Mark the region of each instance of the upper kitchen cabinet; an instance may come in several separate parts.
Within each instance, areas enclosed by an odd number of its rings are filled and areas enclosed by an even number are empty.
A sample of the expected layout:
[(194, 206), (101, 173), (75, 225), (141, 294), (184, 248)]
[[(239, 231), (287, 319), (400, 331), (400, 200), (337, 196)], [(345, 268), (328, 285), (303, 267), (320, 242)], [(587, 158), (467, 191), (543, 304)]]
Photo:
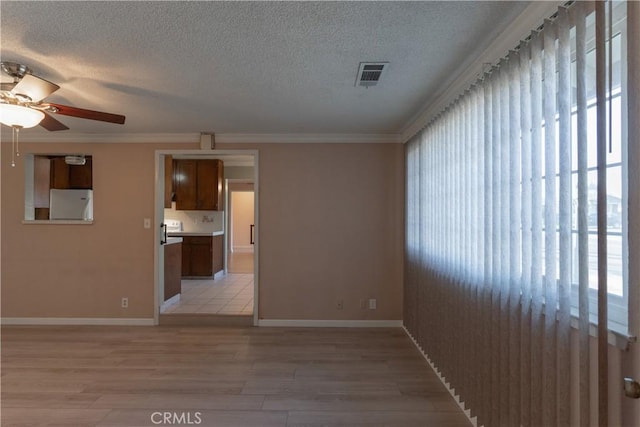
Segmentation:
[(224, 195), (224, 175), (223, 162), (220, 160), (197, 160), (197, 189), (196, 193), (198, 210), (205, 210), (222, 211), (224, 207), (223, 199)]
[(92, 156), (84, 156), (85, 164), (70, 164), (65, 160), (65, 156), (55, 156), (50, 158), (50, 189), (92, 189)]
[(223, 162), (220, 160), (208, 160), (176, 159), (174, 164), (175, 168), (175, 188), (176, 210), (195, 210), (222, 211), (224, 208), (223, 203), (224, 175)]
[(164, 208), (171, 208), (174, 194), (174, 171), (173, 165), (174, 161), (171, 155), (165, 155), (164, 161), (165, 167), (164, 193)]

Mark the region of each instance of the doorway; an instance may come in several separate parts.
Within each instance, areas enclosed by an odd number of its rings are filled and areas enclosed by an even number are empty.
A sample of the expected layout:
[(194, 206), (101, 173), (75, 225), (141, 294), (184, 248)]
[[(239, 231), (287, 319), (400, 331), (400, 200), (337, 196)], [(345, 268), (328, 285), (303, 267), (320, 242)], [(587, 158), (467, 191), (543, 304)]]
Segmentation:
[[(182, 275), (178, 281), (179, 293), (173, 296), (171, 301), (166, 300), (165, 283), (171, 279), (166, 277), (165, 254), (169, 245), (161, 245), (165, 237), (165, 230), (161, 228), (156, 238), (155, 260), (156, 264), (155, 311), (156, 324), (218, 324), (230, 324), (234, 317), (246, 324), (256, 324), (258, 316), (257, 309), (258, 279), (258, 243), (257, 238), (258, 208), (257, 197), (258, 191), (257, 152), (253, 150), (164, 150), (156, 152), (156, 225), (165, 224), (177, 219), (188, 221), (194, 218), (199, 220), (186, 223), (181, 232), (168, 233), (169, 237), (188, 239), (190, 234), (206, 231), (213, 225), (222, 228), (214, 230), (214, 239), (223, 235), (223, 269), (210, 277), (189, 277)], [(171, 183), (164, 174), (168, 159), (207, 160), (219, 160), (224, 163), (225, 201), (223, 212), (179, 211), (174, 202), (171, 208), (166, 208), (164, 198), (165, 190)], [(250, 221), (246, 226), (248, 230), (245, 234), (239, 229), (234, 233), (232, 228), (234, 221), (231, 215), (235, 200), (236, 212), (239, 216), (234, 223), (241, 224)], [(195, 225), (200, 219), (207, 230), (200, 230)], [(235, 186), (243, 190), (239, 196), (234, 200)], [(230, 259), (234, 254), (239, 256)]]
[(229, 197), (228, 224), (229, 233), (227, 251), (227, 271), (230, 273), (241, 274), (254, 274), (254, 260), (255, 230), (255, 195), (253, 182), (234, 181), (228, 181)]

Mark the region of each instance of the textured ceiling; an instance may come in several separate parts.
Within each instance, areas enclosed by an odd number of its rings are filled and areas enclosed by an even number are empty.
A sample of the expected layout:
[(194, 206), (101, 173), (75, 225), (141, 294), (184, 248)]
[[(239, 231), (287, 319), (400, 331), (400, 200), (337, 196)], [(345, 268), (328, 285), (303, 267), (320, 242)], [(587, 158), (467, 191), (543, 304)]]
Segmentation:
[[(526, 7), (528, 2), (132, 2), (0, 2), (1, 59), (22, 62), (32, 68), (35, 74), (62, 86), (48, 101), (127, 115), (124, 127), (62, 116), (55, 117), (72, 128), (66, 132), (101, 133), (191, 133), (205, 131), (220, 133), (285, 133), (378, 134), (397, 133), (457, 74), (472, 60)], [(360, 61), (387, 61), (391, 64), (382, 82), (374, 88), (355, 87), (355, 79)], [(39, 127), (29, 132), (47, 132)]]

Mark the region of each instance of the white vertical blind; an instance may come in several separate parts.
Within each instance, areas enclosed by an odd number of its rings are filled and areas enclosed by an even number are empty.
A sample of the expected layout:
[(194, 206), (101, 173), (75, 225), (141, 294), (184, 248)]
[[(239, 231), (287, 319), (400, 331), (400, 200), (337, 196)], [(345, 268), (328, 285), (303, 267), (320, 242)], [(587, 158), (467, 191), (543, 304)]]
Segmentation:
[(521, 265), (520, 288), (522, 295), (521, 322), (521, 424), (525, 427), (531, 426), (532, 390), (533, 383), (530, 377), (532, 370), (532, 352), (538, 348), (532, 345), (532, 306), (531, 277), (526, 273), (531, 271), (532, 259), (532, 218), (531, 214), (532, 200), (532, 183), (531, 116), (531, 99), (530, 46), (526, 43), (521, 45), (519, 52), (519, 68), (517, 73), (520, 79), (520, 128), (521, 142), (520, 146), (521, 158), (521, 225), (522, 229), (521, 244)]
[(508, 106), (510, 127), (508, 139), (509, 155), (509, 174), (508, 178), (509, 188), (509, 248), (508, 252), (509, 260), (509, 269), (508, 273), (509, 285), (508, 301), (509, 311), (509, 406), (509, 425), (518, 425), (521, 418), (520, 396), (521, 390), (520, 362), (521, 356), (521, 322), (522, 314), (520, 302), (521, 256), (521, 200), (520, 196), (521, 188), (521, 149), (519, 140), (520, 132), (520, 91), (519, 54), (511, 51), (508, 64), (509, 70), (509, 102)]
[[(543, 366), (542, 362), (544, 345), (543, 330), (542, 256), (543, 252), (542, 239), (542, 146), (542, 86), (542, 61), (541, 57), (542, 47), (541, 35), (537, 32), (532, 34), (531, 41), (531, 63), (530, 67), (531, 89), (531, 115), (532, 119), (531, 134), (531, 154), (532, 176), (531, 180), (532, 196), (532, 204), (531, 208), (532, 222), (531, 232), (532, 236), (531, 269), (530, 283), (532, 296), (531, 300), (532, 308), (532, 340), (531, 344), (532, 354), (531, 387), (531, 422), (533, 426), (541, 426), (542, 422), (543, 394), (542, 380)], [(523, 275), (527, 278), (526, 270)]]
[[(589, 153), (595, 150), (588, 136), (591, 95), (587, 79), (594, 78), (587, 59), (592, 53), (594, 41), (587, 36), (587, 27), (594, 25), (594, 3), (580, 2), (562, 8), (486, 74), (406, 145), (407, 194), (405, 308), (405, 325), (482, 425), (565, 426), (572, 422), (588, 426), (590, 393), (606, 396), (607, 383), (601, 383), (598, 390), (589, 391), (589, 248), (589, 181)], [(581, 419), (572, 421), (570, 337), (572, 306), (578, 307), (580, 353), (578, 367), (581, 391), (576, 412)], [(608, 89), (597, 92), (597, 102), (607, 104)], [(601, 62), (602, 40), (597, 39), (595, 57)], [(598, 169), (598, 175), (606, 174), (606, 169)]]
[[(628, 6), (628, 38), (627, 55), (629, 63), (629, 70), (636, 70), (635, 73), (629, 73), (628, 80), (629, 93), (636, 96), (628, 96), (628, 145), (629, 149), (628, 158), (628, 163), (632, 165), (640, 165), (640, 95), (640, 52), (640, 2), (630, 2)], [(628, 189), (629, 256), (631, 261), (629, 265), (629, 283), (635, 283), (637, 286), (629, 286), (629, 314), (628, 312), (630, 334), (636, 337), (640, 336), (640, 193), (640, 168), (636, 167), (628, 171)], [(627, 375), (636, 379), (640, 378), (640, 348), (637, 342), (631, 350), (632, 363), (628, 370)], [(630, 420), (630, 425), (640, 425), (640, 411), (637, 407)]]
[(576, 38), (576, 93), (578, 164), (578, 279), (579, 286), (578, 293), (579, 321), (579, 352), (580, 356), (579, 379), (580, 393), (579, 397), (580, 413), (580, 426), (585, 427), (589, 425), (589, 408), (590, 396), (589, 379), (590, 357), (589, 332), (589, 249), (588, 220), (588, 148), (587, 125), (587, 93), (586, 70), (586, 20), (584, 7), (573, 8), (575, 12)]
[(546, 20), (543, 35), (543, 100), (544, 122), (544, 256), (544, 339), (543, 370), (544, 374), (542, 387), (544, 391), (543, 409), (543, 425), (548, 426), (554, 425), (557, 408), (557, 387), (556, 378), (558, 374), (556, 359), (557, 355), (557, 332), (556, 317), (557, 295), (556, 275), (557, 269), (556, 248), (557, 244), (556, 237), (557, 218), (556, 209), (556, 183), (554, 178), (556, 174), (556, 128), (555, 124), (556, 106), (556, 79), (548, 77), (556, 75), (556, 28), (552, 21)]
[(558, 12), (557, 25), (557, 34), (558, 44), (557, 53), (558, 117), (559, 189), (559, 198), (558, 213), (559, 225), (558, 242), (559, 274), (557, 283), (558, 287), (558, 330), (557, 335), (558, 397), (557, 416), (559, 425), (569, 425), (570, 417), (569, 411), (570, 393), (570, 331), (571, 299), (572, 235), (572, 226), (571, 219), (573, 194), (572, 196), (571, 109), (572, 102), (571, 83), (571, 56), (569, 15), (566, 8), (560, 8)]
[[(608, 316), (607, 291), (608, 287), (607, 266), (607, 237), (605, 232), (607, 225), (607, 195), (606, 188), (607, 176), (606, 172), (607, 130), (607, 124), (606, 83), (607, 79), (606, 60), (606, 20), (605, 3), (598, 1), (596, 5), (595, 43), (596, 48), (597, 137), (597, 213), (598, 237), (597, 242), (598, 268), (598, 389), (608, 389), (608, 355), (607, 328)], [(599, 399), (598, 404), (599, 425), (606, 425), (608, 418), (608, 399)]]

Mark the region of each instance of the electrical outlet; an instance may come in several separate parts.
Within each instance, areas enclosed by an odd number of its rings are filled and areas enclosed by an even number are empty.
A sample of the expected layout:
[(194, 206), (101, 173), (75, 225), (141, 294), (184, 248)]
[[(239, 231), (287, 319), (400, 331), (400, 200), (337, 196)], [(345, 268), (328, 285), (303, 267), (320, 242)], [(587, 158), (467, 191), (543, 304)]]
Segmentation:
[(121, 307), (124, 308), (128, 308), (128, 299), (127, 297), (123, 297), (121, 300)]
[(377, 308), (377, 303), (376, 299), (372, 299), (374, 298), (370, 299), (369, 300), (369, 309), (374, 310)]
[(339, 310), (343, 310), (344, 308), (343, 299), (342, 301), (341, 299), (337, 301), (336, 309)]

